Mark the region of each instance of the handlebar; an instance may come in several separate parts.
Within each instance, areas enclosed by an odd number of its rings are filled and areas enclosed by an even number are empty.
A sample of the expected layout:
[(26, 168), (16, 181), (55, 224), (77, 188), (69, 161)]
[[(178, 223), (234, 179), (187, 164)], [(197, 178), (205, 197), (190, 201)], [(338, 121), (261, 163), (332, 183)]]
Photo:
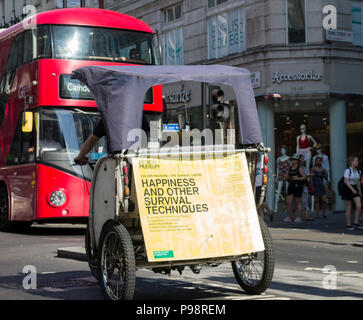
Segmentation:
[(71, 166), (82, 166), (80, 167), (87, 165), (89, 165), (92, 171), (94, 171), (94, 167), (96, 163), (97, 162), (88, 161), (90, 160), (86, 157), (85, 156), (86, 162), (82, 163), (77, 163), (76, 160), (74, 164), (71, 164)]

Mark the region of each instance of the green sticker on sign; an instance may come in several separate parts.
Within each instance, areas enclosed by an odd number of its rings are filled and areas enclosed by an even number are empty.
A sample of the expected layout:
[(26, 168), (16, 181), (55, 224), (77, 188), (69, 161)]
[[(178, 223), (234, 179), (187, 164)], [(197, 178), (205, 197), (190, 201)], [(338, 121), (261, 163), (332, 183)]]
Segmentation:
[(174, 258), (174, 254), (172, 250), (166, 250), (162, 251), (155, 251), (153, 252), (154, 256), (154, 259), (159, 259), (170, 258)]

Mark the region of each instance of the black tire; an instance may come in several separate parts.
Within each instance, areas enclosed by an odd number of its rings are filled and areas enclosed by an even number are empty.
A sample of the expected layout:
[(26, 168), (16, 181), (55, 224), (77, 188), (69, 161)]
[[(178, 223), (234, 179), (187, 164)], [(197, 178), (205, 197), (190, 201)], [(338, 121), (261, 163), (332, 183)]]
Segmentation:
[(0, 185), (0, 231), (11, 231), (14, 225), (10, 220), (9, 222), (9, 207), (8, 194), (6, 186), (2, 185)]
[(136, 273), (135, 256), (132, 241), (128, 232), (122, 224), (117, 225), (113, 223), (105, 226), (101, 234), (98, 250), (99, 254), (98, 263), (99, 282), (105, 299), (110, 300), (131, 300), (134, 294), (136, 278)]
[[(272, 280), (274, 271), (274, 250), (271, 236), (267, 226), (263, 220), (259, 217), (260, 226), (265, 248), (265, 251), (251, 254), (239, 260), (232, 262), (232, 269), (237, 282), (246, 293), (250, 295), (257, 295), (263, 293), (269, 286)], [(260, 268), (258, 268), (258, 264), (260, 264)]]
[(97, 259), (97, 253), (95, 249), (93, 247), (91, 243), (89, 226), (87, 223), (87, 227), (85, 235), (85, 249), (87, 257), (88, 264), (91, 272), (94, 277), (98, 280), (99, 280), (98, 266)]

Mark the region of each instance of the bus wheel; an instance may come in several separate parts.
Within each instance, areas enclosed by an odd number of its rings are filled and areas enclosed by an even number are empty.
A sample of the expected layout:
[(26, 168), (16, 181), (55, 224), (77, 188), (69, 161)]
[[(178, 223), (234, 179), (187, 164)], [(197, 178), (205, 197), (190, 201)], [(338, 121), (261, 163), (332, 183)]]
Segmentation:
[(8, 195), (6, 186), (2, 185), (0, 185), (0, 231), (10, 231), (13, 225), (8, 219), (9, 215), (9, 208)]
[(263, 220), (259, 217), (260, 226), (265, 248), (265, 251), (253, 253), (246, 256), (239, 260), (231, 262), (234, 275), (238, 283), (245, 292), (250, 295), (255, 295), (260, 294), (268, 288), (272, 280), (274, 269), (274, 250), (271, 236), (267, 226)]
[(134, 294), (136, 278), (136, 273), (135, 256), (132, 241), (128, 232), (122, 224), (109, 224), (104, 227), (100, 237), (98, 265), (99, 281), (105, 299), (112, 300), (131, 300)]
[(90, 237), (89, 223), (87, 226), (85, 237), (85, 247), (87, 258), (88, 263), (91, 273), (98, 281), (99, 277), (97, 265), (97, 255), (95, 250), (92, 245)]

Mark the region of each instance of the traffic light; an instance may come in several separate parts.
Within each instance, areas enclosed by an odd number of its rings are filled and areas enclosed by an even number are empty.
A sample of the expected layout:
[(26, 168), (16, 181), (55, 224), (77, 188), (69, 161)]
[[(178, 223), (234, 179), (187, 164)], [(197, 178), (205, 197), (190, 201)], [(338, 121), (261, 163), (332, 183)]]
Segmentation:
[(228, 102), (224, 102), (223, 100), (224, 96), (224, 92), (221, 88), (217, 87), (210, 87), (210, 119), (214, 119), (219, 122), (223, 122), (228, 120), (230, 116), (230, 106)]

